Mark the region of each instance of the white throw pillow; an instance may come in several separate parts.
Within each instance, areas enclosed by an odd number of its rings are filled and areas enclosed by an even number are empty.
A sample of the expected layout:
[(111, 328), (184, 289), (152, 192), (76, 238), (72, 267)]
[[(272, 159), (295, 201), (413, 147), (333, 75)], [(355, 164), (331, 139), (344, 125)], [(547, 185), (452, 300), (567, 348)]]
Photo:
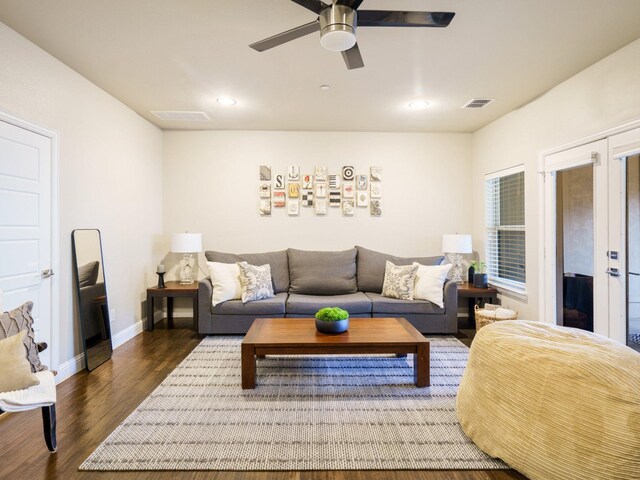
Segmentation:
[(442, 308), (444, 307), (443, 294), (443, 285), (452, 266), (451, 264), (431, 266), (427, 266), (416, 263), (413, 263), (414, 266), (418, 266), (414, 289), (414, 299), (427, 300)]
[(218, 304), (230, 300), (236, 300), (241, 299), (242, 292), (242, 288), (240, 280), (240, 270), (237, 263), (232, 263), (206, 262), (210, 275), (211, 281), (213, 286), (212, 303), (214, 307)]

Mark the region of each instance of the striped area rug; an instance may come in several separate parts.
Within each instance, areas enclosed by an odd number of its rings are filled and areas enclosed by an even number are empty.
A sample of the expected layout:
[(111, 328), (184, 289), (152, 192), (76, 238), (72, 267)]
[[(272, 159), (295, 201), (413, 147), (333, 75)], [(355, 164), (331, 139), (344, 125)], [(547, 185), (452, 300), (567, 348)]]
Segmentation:
[(397, 358), (393, 356), (270, 356), (258, 361), (256, 390), (241, 390), (240, 337), (207, 337), (123, 423), (115, 430), (81, 466), (79, 470), (244, 470), (467, 469), (504, 469), (506, 465), (485, 455), (466, 437), (458, 423), (455, 411), (455, 396), (468, 354), (468, 348), (452, 337), (431, 337), (431, 388), (416, 388), (413, 382), (412, 358)]

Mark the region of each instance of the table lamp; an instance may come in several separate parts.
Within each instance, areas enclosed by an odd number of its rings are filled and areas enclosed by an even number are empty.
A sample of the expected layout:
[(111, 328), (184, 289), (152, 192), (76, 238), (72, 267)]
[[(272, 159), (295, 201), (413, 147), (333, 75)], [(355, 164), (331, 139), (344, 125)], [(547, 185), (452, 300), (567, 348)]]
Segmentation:
[(182, 268), (180, 275), (180, 284), (187, 285), (193, 282), (192, 274), (193, 260), (192, 254), (202, 252), (202, 237), (200, 233), (178, 233), (172, 235), (171, 251), (174, 253), (183, 253)]
[(472, 253), (472, 237), (468, 234), (443, 234), (442, 239), (442, 250), (447, 256), (452, 265), (452, 280), (458, 283), (462, 283), (462, 254)]

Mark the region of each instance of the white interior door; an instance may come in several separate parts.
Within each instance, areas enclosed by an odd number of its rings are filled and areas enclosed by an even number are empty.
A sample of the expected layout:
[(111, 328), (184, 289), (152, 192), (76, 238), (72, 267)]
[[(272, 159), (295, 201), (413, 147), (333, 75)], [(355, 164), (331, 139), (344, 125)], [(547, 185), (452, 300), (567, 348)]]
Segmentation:
[(58, 350), (52, 346), (53, 311), (52, 306), (52, 282), (46, 271), (52, 270), (52, 150), (50, 138), (0, 120), (0, 288), (3, 292), (3, 308), (9, 310), (29, 300), (34, 302), (34, 326), (37, 341), (46, 341), (50, 348), (41, 353), (42, 363), (56, 369), (58, 360), (52, 361), (51, 352)]

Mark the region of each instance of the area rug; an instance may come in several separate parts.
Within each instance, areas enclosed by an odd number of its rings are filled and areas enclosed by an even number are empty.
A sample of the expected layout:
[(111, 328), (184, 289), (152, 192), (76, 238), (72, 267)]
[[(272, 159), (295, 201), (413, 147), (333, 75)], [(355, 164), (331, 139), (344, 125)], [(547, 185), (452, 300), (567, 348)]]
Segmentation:
[(463, 433), (455, 413), (456, 392), (467, 360), (468, 348), (453, 337), (431, 337), (431, 388), (418, 388), (413, 384), (413, 359), (386, 355), (368, 356), (271, 356), (258, 360), (256, 389), (241, 390), (240, 337), (207, 337), (193, 351), (138, 408), (115, 430), (81, 466), (79, 470), (292, 470), (503, 469), (509, 467), (481, 452)]

